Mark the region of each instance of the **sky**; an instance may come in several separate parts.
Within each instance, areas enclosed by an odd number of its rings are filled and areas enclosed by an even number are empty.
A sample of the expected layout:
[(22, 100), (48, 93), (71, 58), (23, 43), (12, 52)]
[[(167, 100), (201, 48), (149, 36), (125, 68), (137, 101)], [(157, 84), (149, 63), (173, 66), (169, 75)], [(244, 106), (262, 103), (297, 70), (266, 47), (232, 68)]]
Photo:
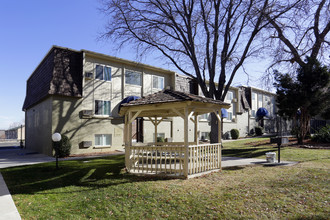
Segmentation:
[[(136, 56), (135, 51), (128, 48), (120, 52), (114, 51), (111, 42), (102, 41), (98, 40), (102, 32), (106, 23), (106, 17), (98, 10), (101, 5), (99, 0), (32, 0), (28, 1), (20, 0), (1, 0), (0, 11), (0, 72), (1, 76), (0, 83), (0, 129), (7, 129), (14, 123), (24, 123), (24, 113), (22, 109), (26, 91), (26, 81), (53, 45), (71, 48), (77, 50), (84, 49), (122, 58), (136, 61)], [(256, 87), (260, 84), (259, 78), (264, 69), (257, 61), (249, 66), (253, 66), (253, 73), (250, 79), (250, 85)], [(147, 64), (170, 69), (165, 63), (163, 64), (149, 54), (142, 62)], [(241, 72), (236, 75), (233, 85), (243, 84), (247, 86), (247, 77)]]

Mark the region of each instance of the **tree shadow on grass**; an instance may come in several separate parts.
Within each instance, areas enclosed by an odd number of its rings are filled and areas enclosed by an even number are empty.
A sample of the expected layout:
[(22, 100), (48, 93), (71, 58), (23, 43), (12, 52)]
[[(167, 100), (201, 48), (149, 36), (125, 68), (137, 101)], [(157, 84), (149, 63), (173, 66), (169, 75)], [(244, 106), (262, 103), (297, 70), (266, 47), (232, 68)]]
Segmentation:
[(227, 149), (222, 149), (222, 155), (224, 156), (237, 157), (248, 158), (252, 158), (261, 156), (265, 155), (265, 153), (269, 152), (273, 152), (277, 150), (274, 148), (264, 147), (266, 148), (245, 148)]
[(88, 191), (100, 188), (136, 182), (149, 181), (155, 181), (165, 179), (158, 177), (154, 178), (138, 176), (127, 174), (124, 170), (124, 155), (93, 159), (86, 159), (71, 161), (59, 161), (60, 170), (55, 168), (55, 163), (48, 163), (3, 169), (1, 172), (5, 180), (11, 194), (23, 194), (62, 193), (57, 191), (49, 192), (45, 192), (46, 190), (50, 190), (72, 186), (81, 187), (81, 189), (77, 188), (77, 191)]

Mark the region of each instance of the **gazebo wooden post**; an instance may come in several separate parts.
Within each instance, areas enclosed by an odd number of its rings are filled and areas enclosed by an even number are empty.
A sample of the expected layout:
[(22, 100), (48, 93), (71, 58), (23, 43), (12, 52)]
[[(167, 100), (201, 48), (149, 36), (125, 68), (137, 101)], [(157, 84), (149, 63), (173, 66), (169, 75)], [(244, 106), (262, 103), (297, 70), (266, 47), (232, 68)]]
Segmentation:
[(221, 108), (218, 112), (217, 116), (218, 120), (218, 143), (220, 143), (220, 146), (218, 152), (218, 164), (219, 162), (218, 166), (220, 170), (221, 169), (222, 153), (222, 131), (221, 127), (222, 123), (221, 112)]
[(184, 112), (184, 165), (183, 169), (184, 167), (183, 173), (184, 171), (184, 177), (187, 178), (188, 178), (188, 171), (189, 155), (188, 156), (189, 152), (188, 132), (188, 119), (189, 121), (188, 114), (189, 114), (188, 109), (189, 108), (185, 107)]
[(196, 114), (194, 118), (194, 141), (197, 146), (199, 144), (198, 129), (198, 122), (199, 124), (198, 119), (198, 115)]
[(129, 144), (128, 133), (129, 125), (128, 127), (129, 117), (127, 112), (125, 115), (124, 133), (125, 152), (125, 165), (128, 171), (129, 171), (129, 158), (130, 154), (129, 149), (130, 149)]
[(130, 158), (131, 154), (132, 140), (132, 121), (131, 123), (132, 116), (132, 112), (130, 111), (129, 110), (128, 115), (127, 124), (128, 122), (127, 130), (128, 128), (127, 133), (127, 135), (126, 135), (128, 147), (127, 146), (128, 162), (126, 166), (126, 168), (127, 166), (129, 171), (131, 168), (131, 162)]
[(155, 139), (154, 143), (156, 144), (157, 143), (157, 139), (158, 125), (157, 117), (155, 117), (154, 126), (154, 133), (155, 131), (154, 135), (154, 139)]

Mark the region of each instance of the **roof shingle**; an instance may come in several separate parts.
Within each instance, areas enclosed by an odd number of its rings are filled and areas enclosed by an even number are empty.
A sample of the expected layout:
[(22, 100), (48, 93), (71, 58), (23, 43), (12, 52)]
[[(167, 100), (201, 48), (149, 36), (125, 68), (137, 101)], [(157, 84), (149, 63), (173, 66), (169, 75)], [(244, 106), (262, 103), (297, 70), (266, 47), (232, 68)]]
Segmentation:
[(205, 103), (209, 103), (223, 105), (227, 105), (229, 106), (230, 104), (224, 102), (219, 100), (215, 100), (210, 98), (202, 97), (197, 95), (185, 93), (184, 92), (174, 91), (167, 89), (161, 91), (141, 98), (130, 102), (128, 103), (122, 104), (122, 106), (131, 106), (144, 105), (162, 103), (176, 102), (189, 101), (193, 101)]

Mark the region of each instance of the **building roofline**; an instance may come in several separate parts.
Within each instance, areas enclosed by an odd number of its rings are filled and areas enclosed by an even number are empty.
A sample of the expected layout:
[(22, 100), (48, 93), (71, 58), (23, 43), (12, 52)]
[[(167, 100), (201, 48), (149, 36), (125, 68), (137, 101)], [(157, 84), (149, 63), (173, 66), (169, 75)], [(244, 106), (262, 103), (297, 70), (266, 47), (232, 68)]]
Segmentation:
[(276, 93), (271, 92), (258, 88), (250, 86), (241, 86), (239, 87), (250, 88), (253, 90), (251, 91), (256, 90), (260, 92), (269, 94), (274, 95), (276, 95)]
[(28, 78), (27, 81), (30, 79), (33, 74), (39, 67), (44, 59), (51, 54), (54, 49), (58, 49), (69, 50), (74, 52), (81, 53), (79, 52), (85, 53), (89, 55), (98, 57), (125, 64), (128, 64), (134, 66), (138, 66), (147, 69), (159, 71), (164, 73), (175, 74), (177, 73), (174, 71), (146, 64), (121, 58), (100, 53), (84, 49), (78, 50), (72, 49), (67, 47), (63, 47), (55, 45), (53, 45), (48, 51), (44, 57), (41, 60), (37, 66), (32, 72)]
[(43, 57), (37, 66), (32, 72), (26, 81), (28, 81), (31, 77), (33, 74), (39, 67), (43, 62), (44, 59), (51, 54), (54, 49), (58, 49), (69, 50), (74, 52), (78, 52), (79, 53), (80, 51), (65, 47), (57, 46), (58, 45), (53, 45), (48, 51), (44, 57), (43, 55)]
[(89, 55), (97, 57), (106, 59), (124, 64), (129, 64), (129, 65), (141, 67), (146, 69), (155, 70), (166, 73), (175, 74), (177, 73), (174, 71), (150, 65), (138, 62), (112, 56), (96, 52), (83, 49), (80, 51), (83, 52)]
[[(189, 76), (185, 75), (177, 73), (176, 73), (178, 76), (188, 78), (192, 78)], [(229, 89), (233, 89), (237, 90), (240, 88), (238, 87), (230, 86)], [(204, 81), (207, 83), (205, 84), (209, 84), (209, 80)], [(217, 82), (213, 82), (216, 84), (214, 85), (218, 85), (218, 83)], [(226, 84), (225, 85), (226, 87)]]

